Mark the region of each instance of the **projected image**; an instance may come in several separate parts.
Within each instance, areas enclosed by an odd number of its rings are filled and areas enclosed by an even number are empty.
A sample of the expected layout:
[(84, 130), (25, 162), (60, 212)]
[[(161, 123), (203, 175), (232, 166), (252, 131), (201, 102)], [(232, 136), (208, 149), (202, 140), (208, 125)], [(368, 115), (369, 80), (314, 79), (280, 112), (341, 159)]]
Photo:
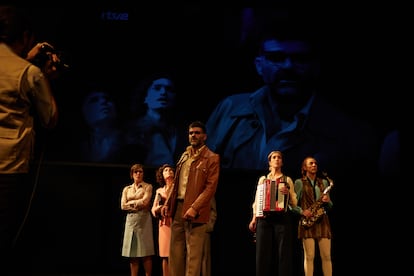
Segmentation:
[(300, 20), (294, 16), (286, 18), (278, 18), (272, 15), (258, 32), (259, 38), (255, 56), (250, 63), (255, 66), (256, 73), (261, 79), (261, 84), (253, 91), (242, 91), (222, 99), (209, 116), (207, 126), (209, 138), (207, 143), (212, 150), (220, 154), (222, 167), (227, 168), (252, 169), (260, 170), (267, 166), (266, 154), (275, 149), (282, 151), (286, 155), (285, 170), (291, 175), (296, 173), (304, 156), (313, 156), (319, 160), (320, 167), (333, 173), (344, 171), (345, 166), (363, 166), (370, 170), (375, 168), (379, 149), (379, 138), (373, 126), (347, 114), (328, 101), (320, 92), (320, 57), (318, 27), (311, 24), (304, 26)]
[(82, 116), (87, 128), (86, 132), (82, 139), (79, 147), (80, 151), (81, 160), (91, 162), (120, 162), (122, 149), (124, 142), (119, 115), (119, 108), (110, 93), (102, 89), (97, 88), (88, 92), (83, 99), (81, 108)]
[[(58, 141), (67, 140), (66, 153), (61, 149), (47, 156), (48, 160), (125, 164), (136, 161), (155, 168), (164, 163), (174, 164), (187, 142), (186, 127), (192, 120), (201, 120), (207, 123), (208, 147), (220, 154), (222, 167), (228, 169), (261, 170), (266, 167), (266, 153), (276, 149), (285, 152), (285, 172), (297, 173), (301, 160), (308, 154), (318, 159), (321, 171), (329, 171), (332, 175), (345, 171), (343, 166), (360, 166), (375, 171), (380, 163), (383, 169), (389, 162), (379, 162), (378, 158), (397, 158), (395, 143), (400, 142), (394, 139), (391, 146), (381, 141), (392, 127), (372, 120), (377, 109), (365, 109), (365, 113), (354, 113), (365, 104), (359, 100), (356, 107), (346, 104), (349, 100), (345, 94), (339, 98), (329, 91), (321, 90), (322, 54), (319, 25), (301, 12), (278, 9), (243, 8), (219, 11), (198, 9), (180, 10), (187, 20), (175, 21), (173, 15), (166, 10), (142, 10), (120, 8), (114, 11), (89, 12), (79, 18), (91, 22), (82, 31), (89, 34), (89, 40), (79, 45), (69, 41), (62, 42), (73, 57), (67, 93), (63, 93), (61, 102), (66, 113), (61, 121), (61, 132)], [(88, 99), (84, 83), (97, 82), (103, 88), (88, 100), (96, 103), (88, 107), (78, 101), (72, 101), (75, 97)], [(91, 121), (87, 117), (100, 115), (100, 111), (93, 111), (100, 104), (107, 115), (114, 112), (110, 120)], [(161, 14), (162, 27), (144, 24), (154, 13)], [(215, 25), (205, 26), (204, 21), (213, 17), (224, 19)], [(112, 90), (113, 105), (101, 95), (106, 90)], [(198, 32), (194, 33), (192, 26), (197, 26)], [(209, 55), (218, 50), (220, 55)], [(392, 148), (392, 156), (386, 153)]]
[(187, 141), (184, 128), (181, 127), (182, 121), (180, 110), (177, 105), (177, 94), (175, 81), (173, 76), (169, 73), (159, 72), (147, 77), (139, 83), (132, 93), (130, 101), (130, 112), (128, 117), (125, 121), (125, 140), (129, 159), (133, 160), (137, 156), (141, 156), (142, 162), (148, 166), (158, 166), (161, 164), (175, 164), (177, 158), (179, 153), (185, 146)]

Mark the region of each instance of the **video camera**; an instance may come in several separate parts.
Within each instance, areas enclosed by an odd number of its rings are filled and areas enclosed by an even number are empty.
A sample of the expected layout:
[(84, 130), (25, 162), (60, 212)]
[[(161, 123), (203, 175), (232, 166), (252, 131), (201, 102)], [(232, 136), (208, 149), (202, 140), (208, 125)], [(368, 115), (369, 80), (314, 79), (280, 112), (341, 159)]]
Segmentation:
[[(59, 71), (61, 71), (69, 69), (69, 65), (64, 62), (64, 57), (62, 52), (58, 51), (57, 52), (54, 48), (47, 44), (43, 43), (41, 47), (39, 52), (32, 61), (33, 64), (41, 68), (46, 65), (46, 61), (52, 60), (53, 64), (57, 69)], [(52, 55), (54, 54), (57, 55), (59, 59), (58, 61), (53, 61)]]

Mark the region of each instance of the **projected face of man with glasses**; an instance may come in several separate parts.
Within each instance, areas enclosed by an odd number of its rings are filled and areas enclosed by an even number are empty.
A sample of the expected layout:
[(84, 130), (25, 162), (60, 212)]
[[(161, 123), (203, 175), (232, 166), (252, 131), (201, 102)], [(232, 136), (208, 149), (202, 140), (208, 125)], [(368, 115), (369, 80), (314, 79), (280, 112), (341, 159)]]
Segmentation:
[(306, 41), (298, 40), (282, 40), (274, 38), (270, 38), (263, 41), (260, 53), (255, 60), (256, 69), (259, 75), (261, 75), (265, 84), (272, 90), (274, 96), (280, 97), (305, 96), (309, 96), (309, 85), (314, 76), (314, 61), (312, 58), (310, 46)]

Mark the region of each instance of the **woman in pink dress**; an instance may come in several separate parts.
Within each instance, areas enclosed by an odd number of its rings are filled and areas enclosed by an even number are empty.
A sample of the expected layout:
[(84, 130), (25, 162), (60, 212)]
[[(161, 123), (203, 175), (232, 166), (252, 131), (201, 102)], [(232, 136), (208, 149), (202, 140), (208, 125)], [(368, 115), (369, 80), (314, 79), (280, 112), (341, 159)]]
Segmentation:
[(169, 274), (168, 262), (170, 246), (171, 228), (172, 217), (161, 217), (160, 211), (172, 187), (174, 178), (175, 170), (172, 166), (168, 164), (163, 164), (156, 172), (156, 180), (160, 187), (156, 191), (156, 193), (151, 211), (153, 216), (159, 219), (158, 224), (158, 237), (159, 255), (161, 259), (163, 276), (168, 276)]

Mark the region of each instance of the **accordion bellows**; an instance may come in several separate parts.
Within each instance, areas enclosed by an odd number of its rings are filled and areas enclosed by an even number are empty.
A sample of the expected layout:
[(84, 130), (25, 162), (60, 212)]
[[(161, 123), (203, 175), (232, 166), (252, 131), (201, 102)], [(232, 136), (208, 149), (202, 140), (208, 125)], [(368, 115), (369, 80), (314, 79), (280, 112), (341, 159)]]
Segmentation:
[(288, 202), (288, 198), (289, 194), (285, 195), (280, 192), (280, 189), (286, 185), (284, 178), (279, 178), (275, 180), (271, 180), (266, 178), (263, 182), (257, 185), (257, 192), (256, 217), (263, 217), (266, 213), (271, 212), (283, 212), (287, 211)]

